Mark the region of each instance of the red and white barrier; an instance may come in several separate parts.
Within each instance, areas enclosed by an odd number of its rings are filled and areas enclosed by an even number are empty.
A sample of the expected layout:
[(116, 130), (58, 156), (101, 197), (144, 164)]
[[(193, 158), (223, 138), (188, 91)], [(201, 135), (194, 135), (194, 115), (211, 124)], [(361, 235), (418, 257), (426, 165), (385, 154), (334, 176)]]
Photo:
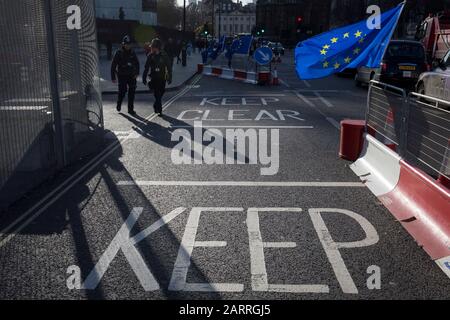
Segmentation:
[(365, 143), (363, 151), (359, 159), (350, 167), (398, 220), (446, 274), (450, 278), (450, 190), (445, 187), (418, 169), (408, 164), (396, 153), (370, 135), (366, 133), (364, 137)]
[(198, 72), (204, 75), (213, 76), (225, 79), (241, 81), (246, 83), (253, 84), (258, 84), (259, 80), (259, 73), (243, 71), (244, 70), (236, 70), (227, 68), (223, 68), (199, 64), (198, 67)]

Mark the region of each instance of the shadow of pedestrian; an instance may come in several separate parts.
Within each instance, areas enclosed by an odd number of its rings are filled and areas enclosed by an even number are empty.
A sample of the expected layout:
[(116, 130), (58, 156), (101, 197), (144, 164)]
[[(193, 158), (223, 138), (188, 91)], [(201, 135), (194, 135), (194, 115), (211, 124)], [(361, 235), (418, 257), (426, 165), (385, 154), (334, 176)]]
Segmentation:
[[(134, 208), (143, 208), (143, 213), (134, 226), (130, 236), (136, 235), (161, 219), (167, 212), (160, 212), (149, 199), (148, 195), (138, 186), (119, 187), (118, 181), (132, 181), (133, 177), (119, 159), (124, 155), (121, 143), (117, 138), (108, 145), (108, 148), (92, 166), (82, 172), (84, 176), (44, 211), (30, 224), (19, 231), (11, 230), (17, 235), (14, 240), (27, 249), (21, 252), (1, 249), (0, 253), (3, 261), (0, 282), (1, 289), (0, 297), (16, 297), (20, 289), (27, 292), (26, 299), (42, 299), (60, 292), (59, 298), (68, 297), (78, 299), (141, 299), (149, 296), (137, 281), (136, 277), (129, 278), (131, 267), (120, 252), (114, 258), (107, 272), (94, 290), (74, 290), (68, 291), (66, 286), (67, 268), (72, 265), (79, 266), (83, 280), (92, 272), (101, 257)], [(179, 239), (182, 235), (173, 233), (172, 229), (166, 225), (136, 245), (147, 266), (160, 285), (160, 290), (155, 293), (157, 297), (169, 299), (189, 299), (193, 293), (178, 291), (169, 291), (168, 288), (172, 275), (173, 264), (182, 247)], [(199, 282), (210, 283), (208, 279), (195, 262), (191, 261), (189, 268)], [(33, 266), (32, 278), (24, 277), (13, 283), (8, 280), (11, 274), (28, 275), (30, 266)], [(211, 299), (221, 299), (221, 294), (216, 292), (200, 293), (200, 297)], [(174, 220), (182, 225), (186, 223), (188, 208)], [(169, 210), (179, 207), (184, 207), (183, 203), (173, 203)], [(28, 286), (42, 288), (38, 290), (27, 289)], [(20, 263), (8, 263), (8, 261), (20, 261)], [(29, 237), (35, 235), (40, 237)]]

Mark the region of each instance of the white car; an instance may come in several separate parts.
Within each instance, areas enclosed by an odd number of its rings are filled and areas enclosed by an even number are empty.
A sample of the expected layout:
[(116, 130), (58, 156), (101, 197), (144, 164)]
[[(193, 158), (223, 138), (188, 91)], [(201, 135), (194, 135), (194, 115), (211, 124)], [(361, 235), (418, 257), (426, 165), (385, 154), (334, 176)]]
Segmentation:
[(417, 86), (416, 91), (420, 94), (428, 95), (437, 98), (450, 102), (450, 50), (443, 59), (439, 63), (435, 63), (433, 71), (423, 73), (420, 77)]

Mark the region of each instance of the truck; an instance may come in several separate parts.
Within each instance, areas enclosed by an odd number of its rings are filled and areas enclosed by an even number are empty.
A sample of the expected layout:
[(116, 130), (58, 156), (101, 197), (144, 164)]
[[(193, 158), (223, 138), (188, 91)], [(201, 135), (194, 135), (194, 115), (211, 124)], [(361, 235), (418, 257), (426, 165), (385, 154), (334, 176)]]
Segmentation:
[(426, 50), (428, 61), (431, 65), (432, 70), (421, 74), (416, 86), (416, 92), (423, 95), (427, 95), (450, 102), (450, 12), (448, 11), (434, 16), (431, 15), (420, 24), (417, 29), (416, 39), (422, 43)]
[(436, 15), (431, 15), (425, 19), (422, 23), (418, 25), (416, 36), (416, 40), (422, 42), (426, 50), (427, 56), (430, 63), (442, 60), (450, 49), (450, 10)]

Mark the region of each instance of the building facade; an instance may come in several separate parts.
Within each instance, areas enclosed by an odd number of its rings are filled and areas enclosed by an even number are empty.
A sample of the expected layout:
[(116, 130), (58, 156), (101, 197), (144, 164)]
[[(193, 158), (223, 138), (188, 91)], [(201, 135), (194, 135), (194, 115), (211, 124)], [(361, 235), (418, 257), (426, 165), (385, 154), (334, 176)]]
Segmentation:
[(96, 16), (101, 19), (125, 20), (138, 21), (142, 24), (155, 26), (157, 23), (157, 0), (95, 0)]
[[(364, 19), (368, 16), (366, 12), (368, 6), (374, 4), (379, 5), (383, 12), (399, 4), (400, 0), (283, 0), (257, 0), (256, 13), (256, 25), (265, 29), (267, 38), (280, 41), (287, 45), (293, 46), (299, 41), (307, 37), (312, 36), (331, 29), (357, 22)], [(399, 38), (414, 38), (417, 26), (429, 13), (436, 13), (450, 8), (450, 0), (408, 0), (405, 10), (400, 20), (395, 36)], [(301, 17), (301, 26), (299, 29), (298, 17)]]
[[(333, 28), (352, 23), (365, 19), (367, 15), (366, 11), (368, 6), (373, 5), (371, 4), (379, 5), (382, 11), (385, 11), (399, 4), (399, 0), (332, 0), (330, 10), (331, 12), (330, 27)], [(430, 13), (433, 14), (450, 8), (450, 0), (408, 0), (404, 11), (398, 25), (395, 36), (398, 38), (414, 38), (417, 25), (427, 17)]]
[(234, 6), (230, 5), (230, 3), (222, 3), (221, 7), (216, 9), (215, 18), (215, 36), (218, 37), (223, 35), (228, 36), (232, 36), (238, 34), (247, 33), (251, 33), (256, 25), (256, 8), (254, 4), (250, 4), (245, 6), (240, 5)]
[[(330, 17), (330, 0), (323, 0), (319, 1), (313, 0), (257, 0), (256, 7), (256, 25), (265, 29), (265, 37), (270, 39), (280, 41), (287, 45), (295, 45), (299, 40), (307, 35), (313, 35), (328, 30)], [(299, 24), (296, 20), (301, 17), (301, 29), (297, 28)]]

